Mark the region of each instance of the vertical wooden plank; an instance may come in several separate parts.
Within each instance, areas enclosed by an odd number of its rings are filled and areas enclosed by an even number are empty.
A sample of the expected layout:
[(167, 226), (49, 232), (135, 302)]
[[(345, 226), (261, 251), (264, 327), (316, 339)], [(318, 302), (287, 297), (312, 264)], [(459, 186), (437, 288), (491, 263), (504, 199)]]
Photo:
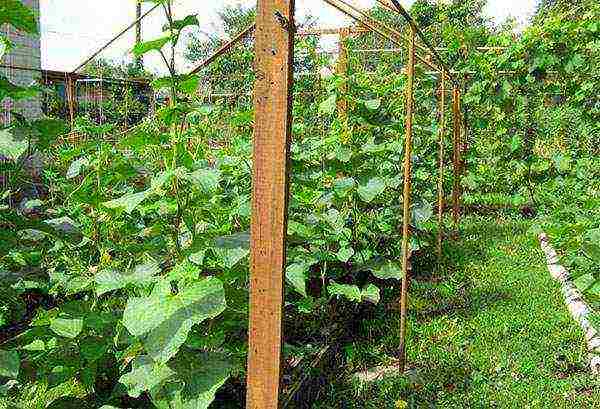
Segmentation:
[(399, 369), (402, 374), (406, 366), (406, 334), (407, 318), (408, 290), (410, 279), (410, 238), (411, 204), (412, 166), (412, 148), (413, 126), (414, 98), (415, 51), (415, 39), (416, 31), (415, 27), (411, 24), (411, 33), (409, 39), (407, 72), (408, 78), (406, 88), (406, 126), (404, 161), (403, 219), (402, 262), (403, 276), (401, 294), (401, 303), (400, 308), (401, 312), (400, 333), (399, 358)]
[(282, 324), (283, 306), (283, 294), (289, 185), (288, 179), (291, 126), (291, 111), (293, 76), (294, 14), (294, 0), (257, 0), (255, 62), (256, 78), (254, 94), (255, 117), (253, 167), (253, 184), (251, 234), (249, 344), (247, 380), (247, 409), (275, 409), (279, 407), (283, 334)]
[(460, 206), (461, 164), (461, 136), (460, 99), (461, 97), (459, 88), (454, 85), (453, 94), (453, 174), (454, 178), (453, 191), (453, 216), (455, 235), (457, 238), (460, 219)]
[(441, 262), (442, 256), (442, 243), (444, 231), (443, 217), (444, 205), (444, 188), (443, 184), (444, 180), (444, 145), (446, 121), (445, 112), (445, 102), (446, 86), (445, 88), (446, 74), (444, 70), (441, 75), (439, 107), (439, 120), (440, 124), (439, 135), (438, 170), (438, 224), (437, 249), (438, 261)]

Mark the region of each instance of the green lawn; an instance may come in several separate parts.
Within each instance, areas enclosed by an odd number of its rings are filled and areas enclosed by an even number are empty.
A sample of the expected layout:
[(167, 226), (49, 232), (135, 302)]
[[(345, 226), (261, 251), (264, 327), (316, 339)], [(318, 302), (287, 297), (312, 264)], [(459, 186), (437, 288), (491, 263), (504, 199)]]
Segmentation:
[(497, 218), (471, 217), (463, 223), (461, 241), (447, 244), (446, 251), (448, 262), (437, 274), (427, 276), (428, 266), (415, 267), (419, 280), (412, 288), (408, 357), (412, 368), (409, 376), (391, 378), (367, 385), (359, 385), (350, 374), (370, 367), (390, 363), (398, 343), (398, 315), (392, 303), (379, 308), (374, 319), (363, 324), (355, 342), (345, 346), (343, 364), (346, 369), (329, 388), (326, 395), (315, 408), (392, 408), (399, 407), (438, 408), (600, 408), (600, 381), (588, 375), (582, 332), (570, 317), (563, 303), (558, 285), (552, 281), (546, 269), (542, 253), (533, 235), (528, 233), (529, 221), (514, 221), (514, 216)]

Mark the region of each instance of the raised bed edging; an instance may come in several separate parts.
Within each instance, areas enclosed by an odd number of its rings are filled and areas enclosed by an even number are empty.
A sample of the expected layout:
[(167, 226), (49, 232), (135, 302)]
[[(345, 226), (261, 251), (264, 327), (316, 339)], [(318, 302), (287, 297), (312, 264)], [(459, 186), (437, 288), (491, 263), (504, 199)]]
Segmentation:
[(562, 292), (568, 309), (572, 316), (584, 331), (589, 356), (591, 373), (595, 375), (600, 375), (600, 331), (594, 328), (588, 317), (592, 314), (592, 311), (587, 305), (581, 293), (574, 284), (568, 270), (560, 264), (560, 260), (557, 253), (550, 243), (546, 233), (541, 233), (538, 238), (542, 249), (546, 257), (548, 269), (552, 277), (561, 284)]

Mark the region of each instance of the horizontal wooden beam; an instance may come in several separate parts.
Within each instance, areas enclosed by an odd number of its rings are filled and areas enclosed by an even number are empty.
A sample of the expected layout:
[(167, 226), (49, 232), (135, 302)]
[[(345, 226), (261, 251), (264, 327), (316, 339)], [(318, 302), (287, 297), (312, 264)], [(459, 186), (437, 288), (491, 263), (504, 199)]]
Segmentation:
[[(306, 36), (332, 35), (340, 35), (340, 28), (317, 28), (315, 29), (307, 29), (297, 32), (296, 35), (301, 37)], [(358, 34), (372, 32), (368, 28), (352, 27), (348, 29), (350, 34)]]

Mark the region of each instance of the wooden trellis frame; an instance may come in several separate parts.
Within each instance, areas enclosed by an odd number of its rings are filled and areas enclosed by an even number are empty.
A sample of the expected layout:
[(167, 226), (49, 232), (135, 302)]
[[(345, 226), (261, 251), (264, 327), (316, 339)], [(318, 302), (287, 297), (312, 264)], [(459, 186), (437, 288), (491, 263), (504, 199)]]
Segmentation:
[[(252, 32), (256, 31), (255, 54), (256, 79), (254, 97), (255, 114), (250, 263), (250, 298), (247, 409), (278, 409), (281, 389), (283, 333), (282, 327), (288, 203), (289, 197), (289, 170), (292, 109), (294, 36), (302, 35), (340, 34), (342, 47), (349, 33), (373, 31), (402, 47), (407, 38), (395, 30), (376, 21), (343, 0), (323, 0), (369, 29), (315, 30), (296, 34), (294, 20), (295, 0), (257, 0), (257, 21), (227, 43), (190, 73), (196, 73), (227, 52), (236, 44)], [(406, 340), (408, 289), (410, 279), (411, 195), (415, 65), (417, 60), (441, 75), (440, 136), (438, 196), (441, 197), (438, 207), (441, 231), (443, 204), (443, 182), (445, 118), (445, 80), (453, 81), (454, 151), (454, 177), (453, 202), (455, 227), (458, 223), (460, 186), (461, 117), (460, 90), (453, 76), (454, 72), (448, 69), (436, 50), (428, 44), (417, 25), (396, 0), (391, 0), (392, 4), (378, 0), (389, 9), (399, 12), (409, 24), (410, 32), (408, 39), (409, 60), (407, 70), (408, 79), (406, 89), (406, 127), (404, 163), (402, 267), (405, 276), (402, 281), (399, 367), (402, 372), (406, 365)], [(78, 67), (75, 72), (156, 8), (155, 6)], [(347, 51), (342, 50), (340, 68), (347, 72)], [(439, 65), (416, 53), (417, 48), (434, 57)], [(425, 47), (416, 43), (417, 36), (425, 43)], [(340, 109), (345, 114), (347, 107)]]
[[(289, 193), (289, 171), (291, 108), (293, 82), (294, 0), (258, 0), (258, 14), (256, 22), (255, 67), (257, 75), (254, 98), (255, 114), (252, 232), (251, 239), (251, 276), (247, 408), (274, 409), (279, 407), (283, 333), (282, 322), (286, 236), (287, 205)], [(397, 2), (393, 1), (397, 11), (405, 17), (410, 26), (408, 76), (406, 92), (406, 127), (404, 165), (402, 267), (404, 275), (402, 282), (399, 367), (402, 372), (405, 368), (408, 288), (410, 280), (411, 194), (415, 62), (417, 58), (442, 74), (442, 95), (445, 95), (445, 83), (447, 76), (454, 83), (455, 159), (460, 156), (456, 149), (456, 138), (461, 132), (455, 128), (460, 124), (456, 110), (460, 108), (460, 94), (454, 79), (435, 50), (426, 44), (443, 69), (416, 55), (416, 36), (423, 37), (415, 23)], [(323, 0), (363, 25), (396, 43), (401, 42), (395, 32), (381, 27), (375, 21), (365, 19), (353, 6), (348, 10), (343, 7), (346, 3), (340, 0)], [(346, 50), (341, 49), (338, 70), (347, 70)], [(443, 169), (443, 130), (440, 134), (440, 173)], [(341, 47), (344, 47), (349, 31), (339, 31)], [(442, 96), (441, 109), (443, 126), (445, 97)], [(439, 190), (443, 189), (443, 179), (440, 175)], [(340, 107), (341, 115), (345, 115), (347, 107)], [(455, 188), (457, 184), (457, 167), (455, 162)]]

